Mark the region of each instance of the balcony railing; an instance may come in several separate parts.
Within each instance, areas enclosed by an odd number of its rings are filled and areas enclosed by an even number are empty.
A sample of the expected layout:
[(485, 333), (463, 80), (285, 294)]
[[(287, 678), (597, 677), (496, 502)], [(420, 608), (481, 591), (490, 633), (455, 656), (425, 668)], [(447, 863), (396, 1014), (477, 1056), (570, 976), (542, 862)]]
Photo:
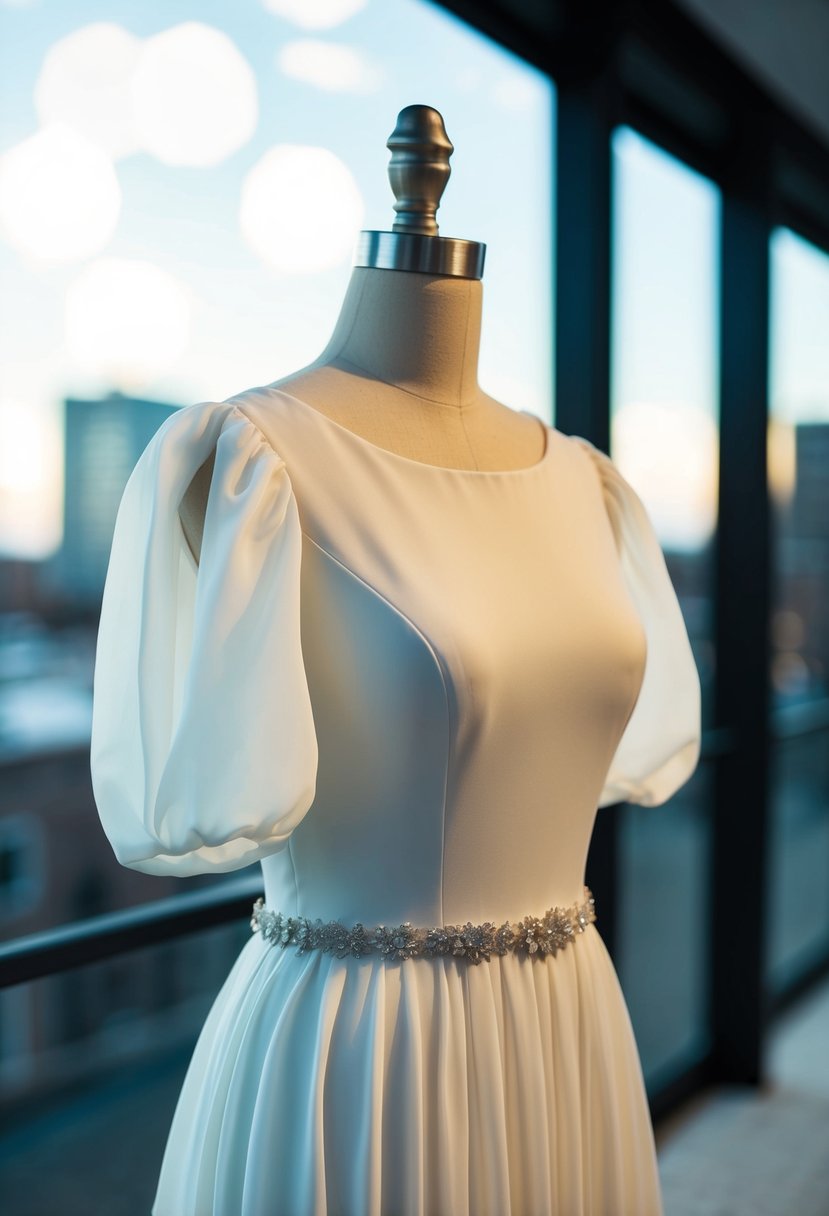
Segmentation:
[(239, 878), (221, 881), (213, 887), (90, 918), (76, 923), (47, 930), (13, 940), (0, 946), (0, 988), (42, 978), (67, 969), (92, 963), (130, 951), (153, 945), (249, 916), (253, 901), (264, 892), (261, 873), (257, 871)]

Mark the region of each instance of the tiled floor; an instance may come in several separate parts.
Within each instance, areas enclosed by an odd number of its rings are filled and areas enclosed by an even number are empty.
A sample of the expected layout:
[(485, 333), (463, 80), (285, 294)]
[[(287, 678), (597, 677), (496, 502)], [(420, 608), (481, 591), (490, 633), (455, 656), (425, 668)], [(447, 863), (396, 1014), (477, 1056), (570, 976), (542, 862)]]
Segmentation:
[(657, 1142), (666, 1216), (829, 1216), (829, 983), (824, 984), (780, 1020), (772, 1037), (768, 1061), (768, 1084), (764, 1091), (748, 1091), (740, 1087), (727, 1087), (701, 1100), (658, 1129)]

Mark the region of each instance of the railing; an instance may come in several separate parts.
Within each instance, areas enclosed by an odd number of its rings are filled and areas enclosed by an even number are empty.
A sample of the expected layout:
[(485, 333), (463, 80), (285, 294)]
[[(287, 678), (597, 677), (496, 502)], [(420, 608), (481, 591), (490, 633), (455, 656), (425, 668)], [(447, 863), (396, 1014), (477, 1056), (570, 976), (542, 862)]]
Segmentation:
[(253, 875), (222, 881), (212, 888), (153, 901), (147, 904), (94, 917), (72, 924), (21, 937), (0, 946), (0, 988), (38, 979), (71, 968), (93, 963), (128, 951), (159, 944), (184, 935), (249, 917), (253, 901), (264, 892), (261, 873), (257, 870)]

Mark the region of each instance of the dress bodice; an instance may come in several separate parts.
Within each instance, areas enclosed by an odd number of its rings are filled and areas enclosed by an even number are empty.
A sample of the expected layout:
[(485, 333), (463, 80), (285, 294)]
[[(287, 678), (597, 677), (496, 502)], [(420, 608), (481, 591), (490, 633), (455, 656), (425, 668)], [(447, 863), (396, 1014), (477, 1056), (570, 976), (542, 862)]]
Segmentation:
[(279, 390), (245, 400), (244, 408), (288, 463), (302, 527), (301, 644), (320, 751), (314, 803), (283, 851), (263, 860), (267, 902), (292, 914), (367, 923), (410, 921), (420, 925), (509, 919), (581, 898), (587, 850), (604, 776), (641, 684), (645, 658), (645, 634), (623, 580), (596, 473), (589, 459), (559, 431), (547, 427), (547, 450), (538, 465), (501, 472), (460, 470), (423, 464), (381, 449)]
[[(421, 463), (380, 448), (276, 386), (182, 408), (165, 421), (133, 469), (119, 508), (102, 606), (96, 660), (91, 761), (94, 793), (103, 825), (122, 864), (151, 873), (230, 871), (261, 860), (268, 905), (289, 914), (348, 922), (431, 924), (512, 920), (582, 899), (587, 852), (597, 808), (622, 799), (652, 805), (666, 800), (693, 772), (699, 752), (699, 679), (681, 613), (657, 538), (642, 502), (611, 460), (587, 441), (548, 427), (544, 457), (528, 468), (501, 471), (452, 469)], [(178, 510), (194, 473), (216, 449), (198, 567), (186, 544)]]

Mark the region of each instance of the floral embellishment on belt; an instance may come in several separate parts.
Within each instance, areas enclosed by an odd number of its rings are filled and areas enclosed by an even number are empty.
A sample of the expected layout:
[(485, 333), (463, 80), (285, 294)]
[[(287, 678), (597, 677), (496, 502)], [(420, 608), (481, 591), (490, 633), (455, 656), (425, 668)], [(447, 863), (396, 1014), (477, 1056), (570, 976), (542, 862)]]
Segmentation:
[(316, 948), (339, 958), (377, 953), (386, 961), (414, 958), (460, 957), (475, 964), (512, 951), (537, 959), (553, 954), (567, 946), (595, 920), (595, 902), (589, 887), (584, 886), (586, 899), (567, 908), (552, 907), (540, 918), (528, 915), (515, 925), (507, 921), (496, 927), (492, 922), (415, 928), (409, 921), (393, 926), (380, 925), (367, 930), (359, 921), (351, 929), (338, 921), (323, 922), (320, 918), (292, 917), (266, 908), (262, 896), (255, 901), (250, 923), (253, 932), (259, 931), (265, 941), (282, 946), (295, 945), (297, 955)]

